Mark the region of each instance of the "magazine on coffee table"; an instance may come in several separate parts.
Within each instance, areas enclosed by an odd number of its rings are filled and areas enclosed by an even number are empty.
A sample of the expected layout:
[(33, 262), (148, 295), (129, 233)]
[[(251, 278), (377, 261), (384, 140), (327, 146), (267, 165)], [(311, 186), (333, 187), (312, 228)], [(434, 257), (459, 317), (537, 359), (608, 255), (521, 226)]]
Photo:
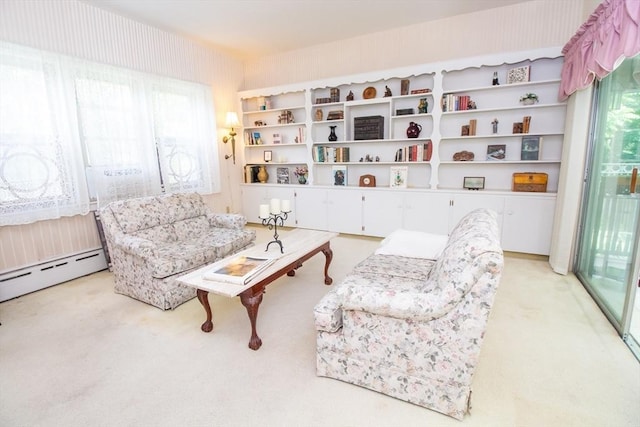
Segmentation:
[(275, 258), (271, 258), (252, 256), (236, 256), (213, 264), (211, 269), (203, 275), (203, 279), (207, 280), (230, 283), (240, 285), (245, 285), (258, 274), (277, 260)]

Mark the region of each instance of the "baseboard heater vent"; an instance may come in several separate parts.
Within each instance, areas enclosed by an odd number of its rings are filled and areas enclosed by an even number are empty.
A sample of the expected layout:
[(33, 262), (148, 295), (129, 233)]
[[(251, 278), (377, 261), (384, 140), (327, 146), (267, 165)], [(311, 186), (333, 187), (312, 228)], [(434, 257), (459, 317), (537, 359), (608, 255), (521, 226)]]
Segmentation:
[(24, 268), (7, 272), (0, 274), (0, 302), (4, 301), (61, 283), (106, 269), (107, 264), (104, 252), (102, 248), (76, 254)]

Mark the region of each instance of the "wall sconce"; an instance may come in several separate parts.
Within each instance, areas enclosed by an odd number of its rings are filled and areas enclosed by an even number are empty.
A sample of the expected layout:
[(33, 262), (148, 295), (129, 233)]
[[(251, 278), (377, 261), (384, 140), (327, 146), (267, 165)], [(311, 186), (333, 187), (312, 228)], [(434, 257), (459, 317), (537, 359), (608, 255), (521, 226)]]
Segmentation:
[(238, 117), (236, 112), (227, 112), (226, 117), (225, 127), (230, 128), (231, 130), (228, 136), (223, 136), (223, 143), (231, 142), (232, 154), (230, 155), (225, 155), (225, 159), (232, 158), (235, 165), (235, 137), (237, 134), (233, 129), (239, 126), (239, 122)]

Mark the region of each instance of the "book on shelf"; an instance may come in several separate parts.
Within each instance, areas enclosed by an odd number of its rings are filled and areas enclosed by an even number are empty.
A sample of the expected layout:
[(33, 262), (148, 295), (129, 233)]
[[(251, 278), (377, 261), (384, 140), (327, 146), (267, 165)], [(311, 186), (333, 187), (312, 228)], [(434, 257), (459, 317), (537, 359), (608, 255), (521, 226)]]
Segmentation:
[(529, 133), (531, 120), (531, 116), (525, 116), (523, 117), (522, 128), (522, 133)]
[(259, 171), (259, 166), (252, 165), (249, 165), (245, 166), (245, 183), (254, 183), (259, 182), (259, 180), (257, 176)]
[(287, 167), (278, 167), (277, 170), (277, 183), (280, 184), (289, 184), (290, 178), (289, 168)]
[(492, 145), (487, 145), (487, 160), (505, 160), (506, 156), (506, 144), (496, 144)]
[(541, 151), (542, 137), (534, 135), (522, 136), (521, 151), (521, 160), (534, 161), (540, 160)]
[(346, 166), (342, 165), (332, 166), (333, 185), (340, 186), (347, 186), (347, 170)]
[(432, 152), (432, 143), (431, 139), (427, 139), (423, 143), (419, 144), (415, 144), (397, 149), (394, 161), (399, 162), (427, 162), (431, 160)]
[(221, 282), (241, 285), (245, 285), (254, 278), (261, 272), (276, 261), (276, 258), (245, 256), (240, 255), (228, 258), (215, 263), (212, 266), (207, 272), (203, 274), (203, 279), (217, 282)]

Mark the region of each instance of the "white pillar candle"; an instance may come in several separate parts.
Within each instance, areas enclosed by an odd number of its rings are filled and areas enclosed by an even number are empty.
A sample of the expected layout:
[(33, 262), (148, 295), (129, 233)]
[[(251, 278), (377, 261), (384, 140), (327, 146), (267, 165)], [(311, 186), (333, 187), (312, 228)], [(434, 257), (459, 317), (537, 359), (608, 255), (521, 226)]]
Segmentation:
[(282, 200), (281, 207), (282, 212), (289, 212), (291, 211), (290, 204), (290, 200)]
[(273, 198), (275, 199), (271, 199), (270, 204), (270, 208), (271, 208), (270, 212), (273, 214), (277, 214), (281, 213), (280, 202), (280, 201), (281, 200)]
[(261, 204), (259, 207), (259, 218), (264, 219), (269, 218), (269, 205), (267, 204)]

